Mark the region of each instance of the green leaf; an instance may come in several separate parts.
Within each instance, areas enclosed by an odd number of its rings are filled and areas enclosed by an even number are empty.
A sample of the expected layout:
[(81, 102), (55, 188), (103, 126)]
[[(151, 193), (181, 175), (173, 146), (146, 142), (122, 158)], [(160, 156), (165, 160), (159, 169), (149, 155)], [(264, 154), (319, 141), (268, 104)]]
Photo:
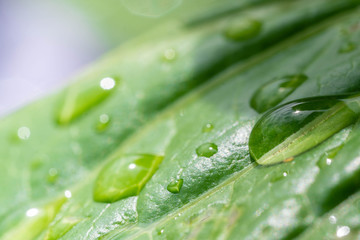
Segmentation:
[[(301, 72), (309, 78), (283, 98), (282, 103), (303, 98), (360, 91), (360, 51), (358, 47), (348, 52), (339, 51), (346, 42), (360, 42), (359, 10), (344, 11), (359, 5), (360, 1), (308, 0), (293, 1), (273, 1), (193, 25), (176, 26), (170, 37), (157, 33), (124, 46), (93, 67), (63, 92), (32, 104), (1, 121), (0, 162), (3, 172), (0, 183), (2, 191), (0, 198), (0, 236), (6, 239), (181, 239), (236, 239), (240, 236), (245, 239), (290, 239), (312, 231), (329, 211), (359, 190), (359, 124), (343, 126), (326, 140), (300, 155), (293, 162), (269, 167), (257, 166), (250, 158), (248, 145), (250, 134), (255, 123), (261, 116), (249, 106), (251, 98), (258, 89), (274, 79)], [(93, 201), (97, 180), (105, 187), (126, 185), (129, 163), (118, 156), (149, 156), (165, 156), (162, 160), (150, 161), (146, 171), (142, 173), (136, 191), (112, 199), (107, 203)], [(262, 22), (260, 33), (244, 41), (231, 41), (223, 34), (228, 22), (245, 16)], [(118, 76), (121, 80), (112, 94), (90, 106), (81, 102), (88, 86), (96, 86), (107, 76)], [(57, 198), (66, 200), (44, 220), (32, 219), (25, 215), (29, 210), (53, 205)], [(56, 121), (59, 111), (71, 96), (71, 117), (60, 126)], [(111, 120), (105, 128), (98, 129), (99, 118), (105, 113)], [(325, 158), (331, 158), (325, 165), (318, 163)], [(176, 56), (164, 61), (164, 50), (166, 56)], [(123, 171), (126, 175), (114, 174)]]

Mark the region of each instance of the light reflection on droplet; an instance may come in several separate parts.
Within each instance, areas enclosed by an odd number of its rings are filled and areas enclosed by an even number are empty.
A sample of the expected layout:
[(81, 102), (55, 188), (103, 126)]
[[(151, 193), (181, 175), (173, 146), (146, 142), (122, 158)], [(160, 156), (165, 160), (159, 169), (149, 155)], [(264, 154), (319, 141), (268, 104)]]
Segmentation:
[(332, 159), (328, 158), (326, 160), (326, 164), (329, 165), (331, 165), (332, 161)]
[(283, 172), (283, 176), (286, 177), (287, 177), (288, 173), (287, 172)]
[(65, 190), (64, 194), (66, 198), (71, 198), (72, 196), (72, 195), (71, 191), (67, 190)]
[(116, 83), (114, 79), (110, 77), (106, 77), (106, 78), (101, 79), (100, 83), (100, 87), (105, 90), (109, 90), (113, 88), (114, 88)]
[(136, 164), (132, 163), (133, 164), (130, 164), (128, 168), (131, 169), (135, 169), (136, 168)]
[(38, 215), (39, 211), (39, 209), (35, 208), (31, 208), (26, 211), (26, 216), (29, 217), (33, 217), (37, 215)]
[(350, 232), (350, 228), (347, 226), (340, 226), (337, 228), (336, 235), (339, 239), (340, 238), (347, 236)]
[(18, 137), (23, 140), (26, 140), (30, 138), (31, 132), (29, 128), (25, 126), (21, 127), (20, 127), (17, 132)]

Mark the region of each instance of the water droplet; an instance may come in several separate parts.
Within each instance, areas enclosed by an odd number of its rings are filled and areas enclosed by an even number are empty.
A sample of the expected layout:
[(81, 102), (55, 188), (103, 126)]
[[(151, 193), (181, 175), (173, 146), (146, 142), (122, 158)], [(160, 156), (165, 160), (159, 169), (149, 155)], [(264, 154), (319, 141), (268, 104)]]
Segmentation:
[(115, 158), (106, 165), (104, 167), (100, 172), (95, 182), (93, 196), (95, 201), (102, 202), (114, 202), (130, 196), (135, 196), (139, 194), (141, 190), (151, 178), (158, 168), (163, 159), (163, 156), (159, 156), (146, 154), (135, 154), (133, 155), (125, 155)]
[(333, 215), (332, 214), (329, 218), (329, 222), (332, 224), (336, 224), (337, 220), (337, 218)]
[(341, 53), (347, 53), (351, 52), (356, 49), (356, 44), (352, 42), (348, 42), (344, 44), (339, 48), (338, 52)]
[(321, 169), (325, 168), (326, 167), (331, 165), (333, 160), (332, 160), (337, 154), (341, 149), (344, 146), (342, 145), (339, 146), (328, 151), (321, 156), (317, 163), (317, 166)]
[(175, 194), (180, 192), (181, 189), (183, 184), (183, 179), (176, 179), (178, 180), (174, 180), (170, 182), (167, 186), (167, 190), (170, 192)]
[(49, 169), (48, 173), (47, 180), (49, 183), (53, 184), (57, 181), (59, 174), (58, 176), (58, 172), (56, 168), (52, 168), (50, 169)]
[(296, 75), (290, 75), (275, 79), (267, 83), (256, 90), (251, 99), (250, 103), (251, 107), (257, 111), (257, 112), (262, 113), (273, 107), (277, 105), (282, 101), (294, 91), (309, 78), (301, 73)]
[(232, 21), (225, 30), (224, 35), (229, 39), (235, 41), (243, 41), (256, 37), (261, 31), (262, 27), (262, 23), (260, 21), (253, 19), (247, 18), (243, 18), (241, 19), (237, 19)]
[(158, 235), (162, 235), (164, 233), (164, 229), (160, 229), (162, 230), (158, 231)]
[(170, 62), (176, 59), (177, 54), (175, 50), (176, 49), (170, 48), (166, 49), (163, 53), (163, 60), (167, 62)]
[(279, 163), (296, 156), (316, 146), (339, 131), (353, 123), (359, 118), (360, 110), (360, 99), (359, 95), (336, 96), (319, 97), (296, 100), (280, 106), (265, 114), (255, 125), (250, 135), (249, 146), (251, 157), (259, 163), (264, 165)]
[(31, 132), (29, 128), (25, 126), (20, 127), (17, 131), (17, 136), (20, 138), (18, 139), (24, 140), (28, 140), (30, 138)]
[(197, 155), (200, 156), (204, 157), (208, 157), (208, 158), (212, 156), (218, 152), (218, 146), (213, 143), (205, 143), (201, 145), (200, 145), (196, 150)]
[(70, 87), (62, 100), (59, 110), (57, 113), (57, 122), (60, 124), (67, 124), (95, 106), (102, 102), (106, 99), (114, 92), (116, 88), (119, 84), (119, 78), (113, 77), (106, 77), (101, 79), (97, 84), (90, 84), (87, 86), (80, 86), (75, 85)]
[(274, 183), (283, 179), (287, 177), (289, 173), (286, 171), (284, 172), (283, 172), (280, 174), (278, 174), (272, 178), (270, 180), (271, 183)]
[(214, 126), (212, 125), (214, 124), (208, 123), (207, 124), (203, 126), (202, 131), (202, 132), (206, 133), (204, 132), (209, 132), (213, 130)]
[(338, 226), (337, 228), (336, 235), (339, 239), (340, 238), (347, 236), (350, 232), (350, 228), (347, 226)]
[(107, 129), (110, 123), (110, 117), (106, 114), (101, 114), (99, 117), (96, 127), (96, 130), (99, 132), (101, 132)]

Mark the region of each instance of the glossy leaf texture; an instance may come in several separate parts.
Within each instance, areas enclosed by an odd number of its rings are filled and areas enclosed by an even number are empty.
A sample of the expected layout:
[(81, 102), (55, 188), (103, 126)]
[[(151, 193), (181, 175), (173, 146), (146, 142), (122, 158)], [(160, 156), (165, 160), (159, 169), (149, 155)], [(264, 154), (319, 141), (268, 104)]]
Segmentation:
[[(248, 144), (251, 131), (261, 116), (250, 106), (250, 100), (256, 90), (273, 80), (300, 73), (308, 78), (281, 98), (279, 104), (308, 97), (351, 93), (360, 91), (360, 50), (340, 51), (347, 42), (360, 42), (359, 10), (347, 10), (359, 5), (360, 1), (301, 0), (297, 1), (274, 1), (258, 5), (193, 26), (176, 27), (171, 37), (156, 33), (123, 47), (106, 58), (63, 92), (35, 103), (1, 121), (1, 144), (0, 165), (5, 170), (2, 176), (0, 236), (9, 239), (234, 239), (241, 235), (245, 239), (282, 239), (311, 234), (311, 229), (321, 227), (325, 215), (340, 208), (354, 205), (343, 200), (356, 193), (359, 186), (359, 126), (357, 122), (350, 124), (288, 163), (267, 167), (256, 166), (250, 158)], [(164, 156), (141, 189), (105, 202), (93, 201), (96, 179), (111, 179), (111, 175), (105, 175), (107, 168), (116, 172), (124, 166), (129, 168), (133, 160), (121, 156)], [(247, 40), (234, 41), (223, 35), (227, 24), (237, 16), (245, 16), (263, 23), (260, 32)], [(112, 93), (89, 108), (77, 108), (87, 91), (86, 86), (96, 86), (105, 78), (116, 76), (121, 80)], [(60, 126), (56, 120), (65, 100), (70, 98), (74, 116)], [(36, 209), (55, 209), (46, 220), (38, 220)], [(356, 223), (343, 222), (339, 227), (348, 226), (353, 233)], [(98, 128), (99, 120), (107, 126)], [(57, 199), (64, 199), (59, 209)], [(37, 227), (31, 236), (26, 233)], [(114, 174), (118, 179), (127, 175)]]

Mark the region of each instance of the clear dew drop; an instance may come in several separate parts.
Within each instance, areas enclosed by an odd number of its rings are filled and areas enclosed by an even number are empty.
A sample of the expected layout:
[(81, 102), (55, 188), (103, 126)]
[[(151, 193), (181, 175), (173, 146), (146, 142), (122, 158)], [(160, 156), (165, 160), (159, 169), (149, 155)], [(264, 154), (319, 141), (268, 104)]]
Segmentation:
[(108, 114), (101, 114), (98, 119), (96, 126), (96, 130), (99, 132), (102, 132), (106, 130), (107, 129), (109, 125), (111, 120)]
[(225, 28), (224, 34), (227, 38), (233, 41), (243, 41), (256, 37), (261, 32), (262, 26), (262, 22), (259, 21), (255, 19), (247, 18), (243, 18), (239, 19), (233, 19), (229, 24), (226, 29)]
[(18, 127), (17, 134), (18, 138), (22, 140), (28, 140), (30, 138), (31, 134), (30, 128), (26, 127), (27, 126), (23, 126), (19, 128)]
[(296, 74), (294, 75), (289, 75), (278, 78), (266, 83), (255, 91), (250, 101), (250, 104), (253, 109), (260, 113), (262, 113), (277, 105), (293, 92), (309, 78), (303, 74)]
[(204, 125), (202, 129), (203, 134), (204, 133), (209, 132), (211, 132), (214, 128), (213, 124), (209, 123), (208, 123)]
[(116, 89), (119, 84), (120, 80), (118, 77), (105, 77), (100, 79), (97, 83), (94, 82), (86, 86), (78, 86), (75, 84), (74, 86), (70, 86), (63, 98), (56, 116), (56, 120), (60, 125), (64, 125), (68, 124), (83, 114), (99, 104), (108, 98)]
[(176, 50), (172, 48), (167, 48), (169, 49), (164, 50), (163, 55), (162, 57), (164, 61), (169, 62), (171, 62), (175, 60), (177, 56), (177, 54)]
[(339, 238), (345, 237), (345, 236), (349, 235), (350, 231), (351, 231), (350, 227), (346, 226), (339, 226), (337, 227), (336, 236)]
[(321, 143), (336, 133), (357, 121), (360, 114), (360, 95), (347, 95), (345, 96), (337, 96), (319, 97), (296, 100), (280, 106), (266, 113), (255, 125), (250, 135), (249, 142), (249, 149), (252, 158), (260, 164), (265, 165), (269, 165), (287, 161), (287, 159), (291, 159)]
[(171, 181), (167, 186), (167, 190), (170, 192), (175, 194), (180, 192), (181, 189), (183, 184), (183, 179), (178, 179)]
[(152, 155), (148, 154), (134, 154), (132, 155), (122, 155), (114, 158), (106, 165), (103, 168), (100, 172), (94, 184), (93, 197), (95, 201), (111, 203), (127, 197), (138, 195), (147, 182), (149, 181), (158, 168), (163, 159), (163, 156)]
[(206, 157), (208, 158), (212, 156), (218, 152), (218, 146), (216, 144), (212, 143), (205, 143), (201, 145), (196, 149), (196, 152), (199, 157)]

